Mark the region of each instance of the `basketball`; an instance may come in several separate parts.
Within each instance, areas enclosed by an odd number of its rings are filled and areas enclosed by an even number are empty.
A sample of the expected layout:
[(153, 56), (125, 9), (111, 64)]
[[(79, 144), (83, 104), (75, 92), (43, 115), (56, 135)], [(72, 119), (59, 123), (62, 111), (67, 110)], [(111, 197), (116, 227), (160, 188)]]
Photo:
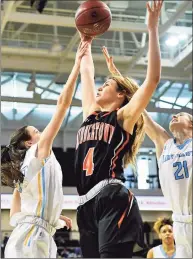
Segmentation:
[(112, 16), (109, 7), (104, 3), (100, 1), (94, 1), (90, 0), (81, 4), (77, 10), (76, 14), (75, 15), (75, 23), (78, 30), (82, 33), (89, 36), (95, 36), (100, 35), (107, 31), (111, 23)]

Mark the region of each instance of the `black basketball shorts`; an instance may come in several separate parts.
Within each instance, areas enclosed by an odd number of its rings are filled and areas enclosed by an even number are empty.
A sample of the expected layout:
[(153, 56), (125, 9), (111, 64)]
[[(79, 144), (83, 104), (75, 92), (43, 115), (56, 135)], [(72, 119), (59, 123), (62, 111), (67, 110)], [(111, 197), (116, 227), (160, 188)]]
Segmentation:
[(127, 242), (136, 243), (143, 248), (143, 224), (136, 199), (132, 193), (123, 185), (119, 184), (109, 184), (102, 189), (98, 195), (84, 204), (78, 207), (77, 212), (77, 223), (79, 228), (80, 234), (80, 244), (82, 251), (84, 257), (92, 257), (99, 258), (101, 253), (108, 251), (112, 247), (118, 244), (122, 244)]

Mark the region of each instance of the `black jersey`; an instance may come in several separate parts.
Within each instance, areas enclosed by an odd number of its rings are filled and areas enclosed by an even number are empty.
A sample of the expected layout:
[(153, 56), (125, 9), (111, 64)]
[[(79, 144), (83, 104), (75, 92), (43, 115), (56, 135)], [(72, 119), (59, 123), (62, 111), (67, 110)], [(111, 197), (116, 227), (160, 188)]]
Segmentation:
[(93, 187), (102, 180), (110, 178), (115, 178), (119, 179), (123, 181), (125, 180), (123, 173), (123, 158), (125, 154), (129, 149), (129, 135), (126, 131), (122, 129), (117, 120), (117, 110), (112, 112), (95, 112), (88, 117), (83, 123), (77, 134), (77, 139), (75, 157), (75, 172), (76, 176), (77, 188), (79, 195), (84, 195)]

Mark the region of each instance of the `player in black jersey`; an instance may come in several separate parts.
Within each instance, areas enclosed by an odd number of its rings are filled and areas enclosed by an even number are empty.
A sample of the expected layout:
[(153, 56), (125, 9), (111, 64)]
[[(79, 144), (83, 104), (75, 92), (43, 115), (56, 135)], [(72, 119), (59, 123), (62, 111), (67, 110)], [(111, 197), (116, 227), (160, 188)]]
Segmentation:
[[(123, 185), (124, 180), (123, 171), (123, 167), (128, 163), (134, 163), (136, 154), (143, 139), (144, 133), (144, 122), (141, 114), (148, 104), (154, 91), (160, 79), (161, 63), (158, 30), (158, 24), (162, 1), (154, 1), (152, 8), (147, 2), (148, 18), (149, 47), (147, 77), (140, 89), (133, 80), (123, 77), (118, 72), (105, 82), (103, 86), (98, 89), (97, 95), (95, 95), (94, 74), (94, 68), (91, 51), (91, 47), (92, 39), (85, 36), (81, 35), (82, 41), (86, 41), (90, 42), (90, 47), (81, 62), (82, 101), (84, 122), (78, 132), (77, 139), (75, 161), (75, 169), (80, 206), (78, 208), (77, 218), (80, 234), (80, 243), (82, 251), (84, 257), (93, 258), (101, 257), (106, 258), (132, 258), (134, 244), (137, 243), (141, 246), (143, 245), (143, 225), (136, 199), (132, 193)], [(108, 54), (107, 50), (103, 49), (104, 54)]]

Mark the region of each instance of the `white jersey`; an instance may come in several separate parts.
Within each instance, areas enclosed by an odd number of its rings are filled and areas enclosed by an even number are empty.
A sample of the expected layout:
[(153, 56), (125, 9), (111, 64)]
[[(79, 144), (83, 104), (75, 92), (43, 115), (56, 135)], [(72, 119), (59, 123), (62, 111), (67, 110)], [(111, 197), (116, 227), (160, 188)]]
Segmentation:
[(168, 201), (171, 207), (174, 214), (179, 215), (192, 215), (192, 157), (193, 153), (192, 144), (192, 139), (187, 139), (183, 144), (179, 145), (176, 144), (174, 139), (170, 139), (165, 143), (163, 151), (159, 160), (159, 177), (162, 190), (164, 195)]
[(33, 258), (46, 258), (50, 257), (55, 258), (57, 249), (52, 236), (58, 228), (64, 227), (65, 223), (59, 219), (62, 209), (63, 201), (62, 178), (62, 173), (61, 168), (55, 157), (53, 151), (48, 158), (41, 161), (36, 158), (35, 156), (37, 148), (37, 144), (35, 144), (27, 151), (21, 170), (24, 175), (24, 180), (22, 184), (16, 188), (20, 191), (21, 201), (21, 212), (14, 214), (10, 220), (10, 224), (17, 227), (13, 231), (8, 241), (5, 252), (5, 257), (10, 258), (24, 258), (28, 257)]
[(168, 256), (166, 252), (164, 250), (162, 245), (160, 245), (152, 248), (153, 252), (153, 258), (175, 258), (176, 256), (176, 252), (173, 252), (175, 253), (171, 256)]

